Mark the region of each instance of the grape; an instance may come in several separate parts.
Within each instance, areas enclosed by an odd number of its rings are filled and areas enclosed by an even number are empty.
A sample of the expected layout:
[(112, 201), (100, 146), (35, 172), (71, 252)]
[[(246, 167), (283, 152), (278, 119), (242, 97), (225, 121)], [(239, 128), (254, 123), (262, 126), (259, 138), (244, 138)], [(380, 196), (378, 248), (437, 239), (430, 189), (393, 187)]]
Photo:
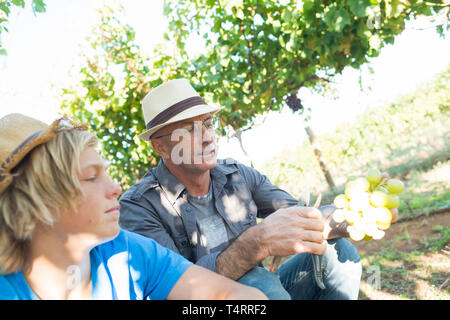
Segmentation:
[(345, 220), (352, 224), (356, 222), (358, 220), (359, 216), (357, 212), (356, 211), (348, 210), (344, 210), (343, 213)]
[(345, 196), (350, 200), (357, 197), (361, 194), (369, 190), (370, 184), (365, 178), (358, 178), (356, 179), (351, 181), (346, 184), (345, 192)]
[(389, 193), (389, 191), (383, 186), (379, 185), (374, 189), (377, 191), (381, 191), (385, 193)]
[(386, 185), (388, 192), (395, 194), (402, 193), (404, 190), (404, 185), (402, 181), (395, 179), (389, 179)]
[(367, 176), (367, 180), (372, 184), (374, 185), (378, 185), (381, 180), (381, 172), (377, 169), (370, 169), (368, 172)]
[(290, 109), (291, 109), (295, 112), (302, 109), (303, 107), (301, 101), (297, 96), (296, 94), (291, 94), (287, 97), (286, 102), (286, 103)]
[(391, 224), (390, 222), (388, 223), (383, 223), (377, 222), (377, 224), (376, 224), (378, 228), (378, 229), (383, 230), (383, 231), (388, 229), (389, 228)]
[(355, 241), (359, 241), (363, 239), (365, 236), (365, 232), (362, 230), (354, 226), (350, 226), (348, 227), (349, 231), (349, 234), (351, 239)]
[(377, 233), (378, 227), (376, 223), (365, 223), (363, 229), (365, 233), (365, 234), (371, 237)]
[(342, 193), (335, 198), (334, 203), (335, 206), (340, 209), (344, 208), (346, 206), (348, 202), (346, 197)]
[(353, 195), (354, 191), (353, 185), (352, 181), (350, 182), (348, 182), (345, 187), (345, 196), (347, 199), (351, 199)]
[(378, 240), (383, 238), (385, 234), (385, 231), (383, 231), (379, 229), (378, 228), (376, 234), (372, 235), (372, 237), (374, 240)]
[(333, 218), (337, 223), (341, 223), (341, 222), (345, 221), (344, 213), (342, 209), (339, 209), (335, 210), (333, 214)]
[(345, 192), (336, 196), (334, 200), (334, 205), (338, 208), (333, 215), (333, 219), (338, 223), (346, 221), (350, 224), (347, 229), (352, 240), (357, 241), (364, 240), (369, 241), (382, 239), (386, 230), (390, 227), (392, 220), (392, 214), (390, 210), (399, 206), (399, 194), (404, 191), (404, 183), (396, 179), (382, 180), (380, 171), (376, 169), (370, 169), (367, 174), (366, 178), (356, 177), (349, 178), (345, 186)]
[(387, 196), (387, 200), (386, 207), (392, 209), (394, 208), (398, 208), (399, 204), (399, 197), (395, 194), (388, 194)]
[(369, 203), (369, 194), (365, 192), (361, 192), (363, 193), (356, 194), (353, 196), (349, 203), (349, 205), (352, 209), (353, 210), (358, 211), (362, 211), (367, 208), (370, 204)]
[(365, 178), (358, 178), (354, 180), (353, 185), (358, 191), (362, 191), (363, 192), (368, 191), (368, 190), (370, 186), (370, 182)]
[(367, 224), (375, 224), (377, 220), (377, 211), (375, 207), (371, 206), (369, 206), (363, 213), (362, 215), (364, 220)]
[(370, 201), (373, 206), (378, 207), (385, 207), (388, 202), (388, 196), (386, 193), (377, 190), (373, 192), (370, 198)]
[(392, 219), (392, 215), (389, 209), (385, 208), (376, 208), (376, 222), (382, 224), (386, 224), (390, 223)]

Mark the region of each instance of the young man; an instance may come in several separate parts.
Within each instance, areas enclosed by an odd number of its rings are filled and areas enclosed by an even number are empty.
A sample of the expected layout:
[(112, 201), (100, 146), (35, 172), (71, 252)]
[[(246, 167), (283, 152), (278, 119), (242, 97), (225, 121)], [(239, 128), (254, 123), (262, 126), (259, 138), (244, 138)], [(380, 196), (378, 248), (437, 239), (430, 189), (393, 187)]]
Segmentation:
[(85, 125), (75, 125), (66, 119), (59, 119), (49, 126), (37, 120), (18, 114), (12, 114), (0, 119), (0, 299), (262, 299), (266, 298), (260, 291), (244, 286), (203, 268), (194, 265), (179, 255), (145, 237), (120, 229), (118, 223), (120, 213), (118, 199), (122, 189), (106, 174), (106, 166), (97, 148), (98, 141), (96, 135), (87, 131)]
[[(227, 277), (260, 289), (271, 299), (354, 299), (358, 297), (361, 269), (359, 256), (353, 245), (342, 237), (348, 236), (345, 223), (337, 224), (332, 220), (333, 206), (325, 206), (318, 209), (297, 206), (298, 201), (290, 195), (272, 184), (263, 174), (232, 159), (218, 160), (214, 129), (213, 118), (219, 108), (207, 105), (185, 78), (166, 82), (153, 90), (144, 98), (142, 106), (147, 130), (139, 137), (150, 142), (162, 159), (158, 166), (149, 170), (142, 180), (129, 189), (120, 199), (121, 207), (120, 223), (122, 227), (154, 239), (161, 244), (181, 254), (191, 261)], [(325, 290), (321, 290), (314, 281), (311, 254), (322, 255)], [(281, 265), (276, 273), (271, 273), (260, 265), (262, 260), (270, 256), (290, 256), (294, 256)], [(265, 218), (261, 223), (256, 224), (256, 217)]]

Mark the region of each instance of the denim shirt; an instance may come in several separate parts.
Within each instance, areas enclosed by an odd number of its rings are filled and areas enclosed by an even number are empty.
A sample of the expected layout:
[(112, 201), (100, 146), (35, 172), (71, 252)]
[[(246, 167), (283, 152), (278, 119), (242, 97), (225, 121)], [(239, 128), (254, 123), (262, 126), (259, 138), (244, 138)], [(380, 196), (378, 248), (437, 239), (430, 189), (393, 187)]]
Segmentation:
[[(121, 227), (153, 239), (162, 245), (182, 255), (189, 260), (212, 271), (216, 271), (216, 259), (220, 252), (209, 254), (200, 244), (199, 239), (200, 235), (195, 212), (187, 199), (187, 189), (167, 168), (161, 160), (158, 166), (149, 170), (141, 180), (124, 193), (120, 199), (120, 217), (119, 222)], [(255, 225), (257, 217), (264, 218), (280, 208), (296, 205), (298, 201), (288, 193), (271, 184), (267, 177), (255, 170), (229, 158), (224, 160), (218, 160), (217, 165), (210, 170), (210, 176), (213, 181), (213, 200), (217, 211), (222, 217), (236, 238), (247, 229)]]

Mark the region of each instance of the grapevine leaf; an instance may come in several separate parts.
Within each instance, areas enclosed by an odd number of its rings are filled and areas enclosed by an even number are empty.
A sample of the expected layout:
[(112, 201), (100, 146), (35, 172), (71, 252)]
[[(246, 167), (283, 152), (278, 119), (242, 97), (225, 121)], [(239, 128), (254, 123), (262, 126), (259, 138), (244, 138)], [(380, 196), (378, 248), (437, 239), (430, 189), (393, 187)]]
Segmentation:
[(324, 20), (329, 29), (336, 32), (342, 32), (345, 26), (350, 24), (350, 17), (346, 9), (341, 7), (336, 7), (338, 6), (334, 3), (331, 7), (330, 5), (329, 11), (325, 13)]
[(34, 12), (41, 13), (45, 12), (46, 10), (46, 6), (43, 0), (33, 0), (32, 3), (32, 7)]
[(356, 16), (358, 17), (362, 17), (367, 14), (365, 9), (371, 5), (371, 1), (369, 0), (348, 0), (348, 4), (352, 13)]

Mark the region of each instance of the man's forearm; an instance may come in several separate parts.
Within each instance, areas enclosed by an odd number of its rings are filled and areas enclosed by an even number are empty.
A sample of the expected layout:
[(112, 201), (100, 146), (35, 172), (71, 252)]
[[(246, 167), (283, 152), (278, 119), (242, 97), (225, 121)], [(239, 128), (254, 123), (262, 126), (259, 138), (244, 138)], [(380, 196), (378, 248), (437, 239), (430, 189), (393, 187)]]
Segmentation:
[(225, 250), (216, 258), (216, 272), (224, 276), (233, 280), (237, 280), (263, 260), (266, 256), (260, 244), (257, 226), (248, 229), (244, 232)]
[[(216, 257), (216, 272), (231, 279), (236, 280), (243, 276), (247, 272), (254, 267), (270, 254), (266, 249), (268, 242), (263, 241), (266, 228), (264, 228), (261, 223), (248, 229), (243, 233), (225, 250)], [(349, 225), (345, 222), (341, 223), (337, 223), (332, 219), (332, 215), (336, 208), (333, 206), (323, 206), (319, 208), (326, 222), (323, 232), (324, 238), (328, 240), (336, 238), (348, 237), (347, 226)]]

